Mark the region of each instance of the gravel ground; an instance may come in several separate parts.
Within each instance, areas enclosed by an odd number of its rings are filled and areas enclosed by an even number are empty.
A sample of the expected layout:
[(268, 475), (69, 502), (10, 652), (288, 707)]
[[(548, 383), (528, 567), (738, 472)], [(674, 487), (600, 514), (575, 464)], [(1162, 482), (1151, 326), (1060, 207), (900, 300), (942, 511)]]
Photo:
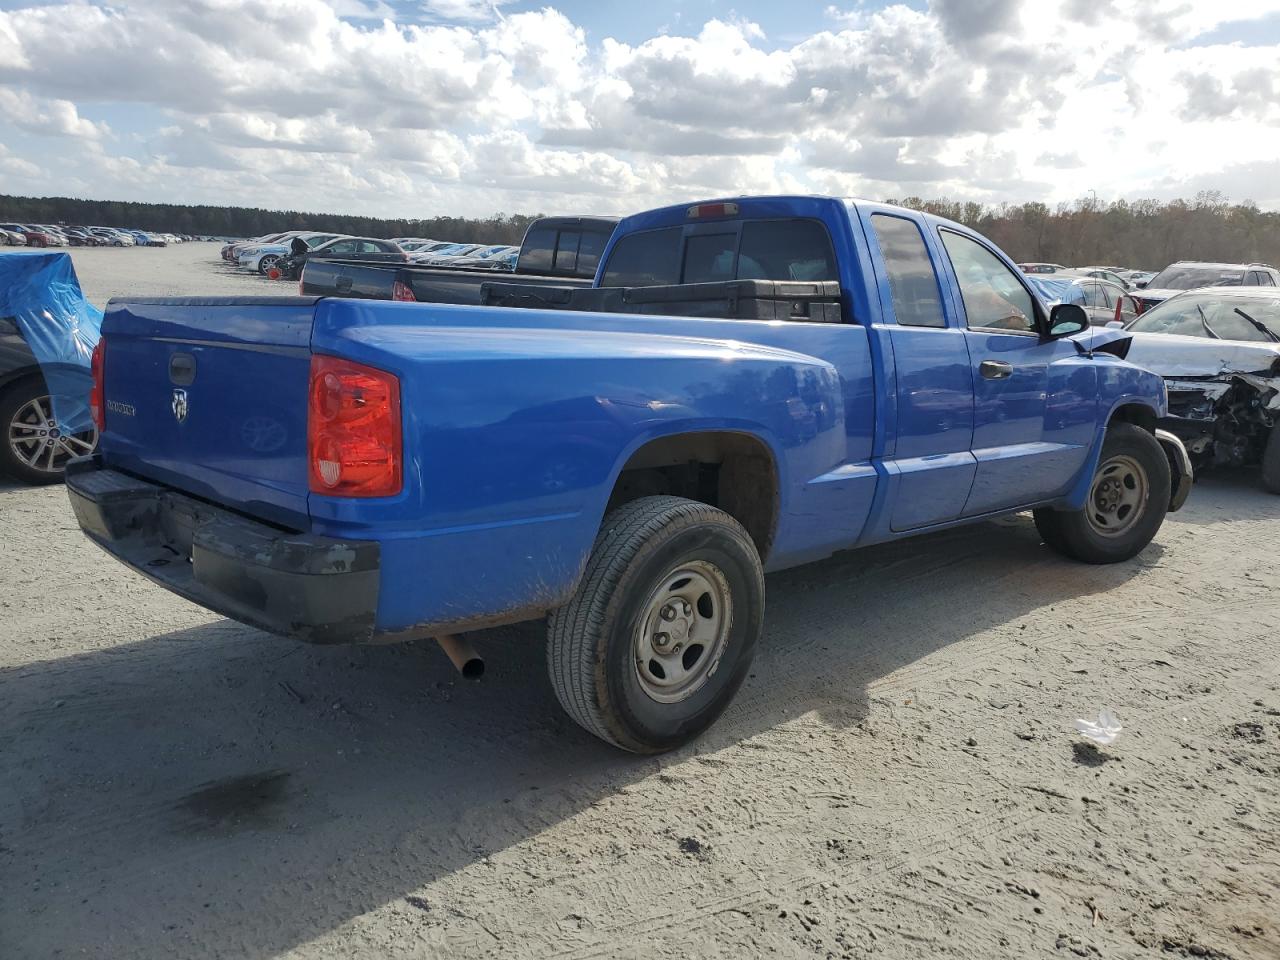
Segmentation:
[[(177, 599), (107, 559), (79, 535), (60, 488), (0, 488), (0, 957), (537, 957), (1023, 957), (1280, 957), (1280, 662), (1277, 658), (1279, 502), (1248, 475), (1206, 478), (1140, 559), (1108, 568), (1070, 564), (1042, 546), (1026, 516), (846, 555), (770, 577), (768, 623), (752, 676), (723, 720), (700, 743), (657, 760), (617, 754), (564, 719), (545, 680), (536, 625), (477, 635), (490, 671), (479, 685), (462, 682), (433, 647), (313, 648), (266, 636)], [(76, 251), (89, 294), (254, 292), (263, 283), (221, 271), (211, 243), (154, 251)], [(1106, 703), (1116, 708), (1126, 730), (1110, 749), (1090, 749), (1071, 727)]]

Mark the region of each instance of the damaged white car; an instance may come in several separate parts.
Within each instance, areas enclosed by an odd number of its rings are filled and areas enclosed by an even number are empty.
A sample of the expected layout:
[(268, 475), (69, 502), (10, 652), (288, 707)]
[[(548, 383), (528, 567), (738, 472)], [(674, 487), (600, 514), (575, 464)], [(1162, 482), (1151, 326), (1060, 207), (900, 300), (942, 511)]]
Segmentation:
[(1212, 466), (1261, 466), (1264, 486), (1273, 493), (1280, 493), (1280, 350), (1280, 289), (1266, 288), (1215, 287), (1182, 293), (1149, 310), (1124, 327), (1134, 335), (1127, 359), (1164, 377), (1169, 396), (1169, 416), (1160, 426), (1182, 439), (1197, 471)]

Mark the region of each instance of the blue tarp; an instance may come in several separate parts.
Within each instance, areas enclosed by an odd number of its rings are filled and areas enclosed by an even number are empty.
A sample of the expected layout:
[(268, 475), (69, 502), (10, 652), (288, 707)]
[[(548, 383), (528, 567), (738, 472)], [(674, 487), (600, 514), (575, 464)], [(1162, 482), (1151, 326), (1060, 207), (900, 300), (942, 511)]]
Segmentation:
[(63, 252), (2, 252), (0, 256), (0, 316), (13, 317), (39, 364), (53, 400), (54, 414), (65, 431), (78, 432), (89, 429), (92, 423), (87, 406), (91, 384), (91, 355), (99, 339), (103, 313), (86, 300), (81, 290), (70, 255)]
[(1084, 291), (1076, 282), (1076, 278), (1069, 278), (1038, 275), (1028, 275), (1024, 277), (1032, 286), (1046, 303), (1052, 304), (1063, 303), (1074, 303), (1083, 305), (1085, 302)]

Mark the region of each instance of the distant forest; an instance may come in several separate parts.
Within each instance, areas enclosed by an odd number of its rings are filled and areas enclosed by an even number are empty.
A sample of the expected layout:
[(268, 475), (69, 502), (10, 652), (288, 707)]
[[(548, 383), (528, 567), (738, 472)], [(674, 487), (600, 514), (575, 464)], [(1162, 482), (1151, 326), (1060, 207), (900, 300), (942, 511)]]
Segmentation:
[[(1280, 212), (1263, 211), (1250, 201), (1233, 204), (1219, 192), (1201, 192), (1191, 200), (1104, 203), (1093, 197), (1051, 207), (1042, 203), (990, 206), (969, 202), (912, 198), (890, 201), (959, 221), (986, 235), (1018, 261), (1045, 261), (1071, 265), (1108, 265), (1157, 270), (1178, 259), (1280, 263)], [(104, 225), (201, 235), (248, 237), (284, 230), (305, 228), (376, 237), (416, 236), (487, 243), (518, 243), (534, 215), (498, 214), (486, 219), (439, 217), (420, 219), (392, 219), (247, 208), (0, 196), (0, 221)]]
[(190, 235), (243, 238), (296, 229), (307, 229), (378, 238), (419, 237), (494, 244), (503, 243), (518, 244), (535, 215), (502, 215), (479, 219), (444, 216), (424, 219), (389, 219), (333, 214), (323, 214), (238, 207), (87, 200), (58, 197), (35, 198), (0, 195), (0, 221), (8, 222), (107, 226)]

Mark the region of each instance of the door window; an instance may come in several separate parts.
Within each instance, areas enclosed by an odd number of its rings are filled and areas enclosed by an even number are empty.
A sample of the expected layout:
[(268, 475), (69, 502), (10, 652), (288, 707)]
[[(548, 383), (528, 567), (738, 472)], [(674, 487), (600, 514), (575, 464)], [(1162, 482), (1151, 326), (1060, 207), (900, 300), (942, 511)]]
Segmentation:
[(1012, 271), (984, 246), (968, 237), (945, 229), (941, 235), (959, 284), (969, 327), (1007, 331), (1035, 332), (1035, 313), (1031, 295)]
[(1120, 314), (1118, 318), (1120, 321), (1126, 324), (1137, 317), (1139, 313), (1136, 303), (1132, 297), (1125, 295), (1120, 298)]
[(897, 323), (905, 326), (944, 327), (945, 323), (937, 279), (918, 226), (914, 222), (898, 216), (873, 214), (871, 220), (881, 252), (885, 270), (889, 281), (894, 313)]

